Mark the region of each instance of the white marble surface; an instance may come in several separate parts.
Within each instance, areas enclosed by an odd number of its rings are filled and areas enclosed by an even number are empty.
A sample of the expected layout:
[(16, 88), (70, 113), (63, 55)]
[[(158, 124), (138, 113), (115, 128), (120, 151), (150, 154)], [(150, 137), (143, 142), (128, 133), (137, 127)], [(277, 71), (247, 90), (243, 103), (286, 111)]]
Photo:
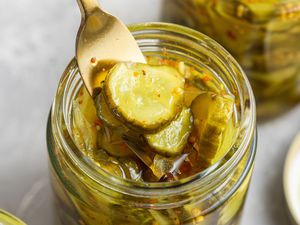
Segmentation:
[[(48, 182), (46, 142), (45, 140), (46, 124), (48, 113), (60, 75), (74, 54), (74, 40), (80, 17), (75, 0), (20, 0), (8, 1), (0, 0), (0, 207), (15, 214), (23, 219), (30, 225), (57, 225), (52, 209), (52, 197)], [(242, 225), (288, 225), (282, 188), (282, 169), (285, 155), (292, 139), (300, 128), (300, 105), (284, 115), (267, 123), (259, 125), (259, 137), (255, 171), (243, 216)], [(128, 23), (150, 21), (158, 21), (160, 12), (159, 0), (101, 0), (104, 7)]]

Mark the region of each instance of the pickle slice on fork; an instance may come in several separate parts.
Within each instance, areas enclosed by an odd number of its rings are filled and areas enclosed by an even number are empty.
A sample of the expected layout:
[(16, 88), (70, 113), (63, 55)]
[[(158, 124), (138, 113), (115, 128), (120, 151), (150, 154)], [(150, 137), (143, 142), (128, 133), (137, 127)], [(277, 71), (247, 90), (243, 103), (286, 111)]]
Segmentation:
[(145, 64), (133, 63), (118, 63), (110, 72), (107, 77), (105, 82), (104, 89), (108, 105), (112, 111), (127, 126), (143, 133), (154, 133), (161, 129), (168, 124), (181, 112), (183, 104), (184, 83), (184, 79), (175, 68), (167, 66), (150, 66)]

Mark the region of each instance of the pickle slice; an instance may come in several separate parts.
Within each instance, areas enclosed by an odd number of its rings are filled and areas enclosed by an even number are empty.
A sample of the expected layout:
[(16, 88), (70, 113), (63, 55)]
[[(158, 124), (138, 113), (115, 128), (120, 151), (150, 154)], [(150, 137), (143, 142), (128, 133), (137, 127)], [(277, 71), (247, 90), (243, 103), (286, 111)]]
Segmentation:
[(153, 133), (160, 129), (173, 120), (181, 111), (183, 103), (184, 77), (183, 79), (177, 70), (168, 66), (152, 66), (144, 64), (132, 63), (118, 63), (110, 72), (107, 77), (105, 83), (104, 88), (108, 105), (117, 116), (128, 126), (142, 132)]
[(171, 176), (173, 176), (177, 173), (181, 166), (184, 162), (188, 155), (186, 153), (176, 157), (165, 157), (158, 154), (157, 154), (154, 156), (152, 165), (150, 167), (154, 175), (160, 180), (169, 174), (171, 174)]
[(189, 136), (191, 132), (193, 124), (192, 115), (190, 109), (184, 107), (178, 118), (170, 123), (167, 127), (157, 133), (153, 134), (149, 134), (145, 135), (146, 140), (147, 140), (149, 145), (158, 153), (162, 155), (169, 156), (173, 156), (181, 154), (182, 151), (187, 142)]
[(221, 146), (223, 141), (223, 134), (231, 118), (232, 118), (234, 101), (234, 97), (227, 95), (222, 96), (211, 92), (207, 92), (199, 95), (192, 103), (191, 108), (193, 115), (194, 119), (195, 133), (197, 142), (196, 142), (199, 153), (200, 158), (208, 163), (212, 163), (214, 158)]
[(85, 88), (82, 88), (79, 93), (77, 97), (73, 102), (73, 128), (74, 138), (76, 142), (81, 148), (89, 153), (93, 151), (96, 147), (97, 139), (97, 130), (94, 122), (98, 119), (96, 114), (96, 110), (94, 105), (93, 100)]
[(103, 92), (101, 92), (95, 99), (95, 103), (97, 111), (97, 114), (99, 118), (100, 118), (109, 125), (115, 127), (121, 126), (121, 122), (116, 119), (116, 118), (111, 112), (104, 98)]
[(119, 160), (121, 163), (125, 171), (126, 175), (127, 178), (133, 180), (138, 181), (142, 181), (142, 171), (139, 167), (135, 160), (127, 158), (120, 158)]
[(120, 162), (115, 158), (109, 155), (108, 155), (106, 151), (101, 149), (96, 149), (98, 150), (94, 152), (93, 158), (96, 165), (103, 169), (107, 172), (111, 174), (122, 178), (126, 178), (126, 174)]

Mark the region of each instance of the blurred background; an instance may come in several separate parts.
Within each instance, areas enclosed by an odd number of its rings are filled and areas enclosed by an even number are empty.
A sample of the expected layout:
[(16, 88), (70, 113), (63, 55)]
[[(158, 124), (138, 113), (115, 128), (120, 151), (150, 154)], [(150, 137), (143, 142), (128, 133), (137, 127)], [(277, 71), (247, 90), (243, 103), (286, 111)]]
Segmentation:
[[(0, 143), (0, 208), (9, 211), (22, 219), (30, 225), (53, 225), (58, 224), (53, 211), (51, 190), (48, 180), (46, 137), (46, 127), (48, 114), (60, 76), (75, 52), (75, 39), (80, 20), (79, 10), (75, 0), (22, 0), (8, 1), (0, 0)], [(300, 105), (272, 120), (259, 124), (258, 129), (258, 150), (255, 168), (252, 181), (247, 199), (241, 225), (261, 224), (266, 225), (288, 225), (289, 221), (285, 204), (282, 185), (282, 173), (284, 160), (290, 144), (300, 127)], [(161, 0), (101, 0), (100, 2), (106, 10), (119, 17), (127, 23), (154, 21), (159, 21), (161, 13)]]

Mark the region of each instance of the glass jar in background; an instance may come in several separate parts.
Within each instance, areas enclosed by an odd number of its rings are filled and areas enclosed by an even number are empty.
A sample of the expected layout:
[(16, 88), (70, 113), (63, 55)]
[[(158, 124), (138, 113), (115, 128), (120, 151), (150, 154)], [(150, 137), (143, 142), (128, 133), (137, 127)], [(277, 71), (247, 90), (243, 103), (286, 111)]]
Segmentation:
[(267, 0), (263, 1), (257, 0), (165, 0), (163, 14), (164, 20), (181, 24), (194, 28), (206, 34), (216, 40), (228, 50), (240, 64), (249, 78), (252, 85), (257, 102), (257, 113), (260, 118), (272, 116), (277, 114), (287, 109), (300, 100), (300, 4), (300, 0)]
[(239, 220), (252, 172), (256, 149), (256, 134), (255, 103), (251, 88), (245, 75), (234, 59), (219, 45), (208, 37), (188, 28), (171, 24), (155, 23), (132, 25), (130, 28), (141, 49), (146, 56), (154, 56), (184, 62), (196, 70), (205, 67), (235, 96), (235, 112), (237, 137), (225, 156), (217, 163), (200, 173), (182, 180), (166, 183), (140, 183), (112, 176), (103, 170), (96, 169), (92, 162), (77, 148), (72, 137), (71, 118), (72, 103), (83, 84), (74, 58), (70, 63), (62, 76), (55, 98), (50, 115), (47, 130), (47, 139), (52, 183), (56, 198), (58, 212), (64, 225), (92, 225), (96, 224), (111, 225), (129, 224), (134, 225), (173, 224), (191, 225), (195, 224), (204, 225), (236, 225)]
[(5, 211), (0, 209), (0, 225), (26, 225), (26, 224), (11, 214)]

